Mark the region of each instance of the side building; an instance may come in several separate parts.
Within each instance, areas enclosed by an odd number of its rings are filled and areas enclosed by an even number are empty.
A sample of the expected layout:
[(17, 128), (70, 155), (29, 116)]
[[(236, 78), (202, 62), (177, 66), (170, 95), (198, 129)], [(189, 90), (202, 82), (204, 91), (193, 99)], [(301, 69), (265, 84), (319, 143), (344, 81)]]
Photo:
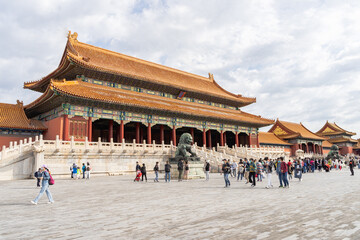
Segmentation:
[(338, 146), (340, 151), (340, 154), (344, 155), (353, 153), (353, 148), (357, 146), (358, 141), (354, 139), (350, 138), (355, 135), (356, 135), (356, 133), (345, 130), (337, 125), (334, 121), (334, 123), (330, 123), (327, 121), (323, 127), (317, 132), (317, 134), (327, 139), (327, 141)]
[(26, 116), (24, 110), (23, 103), (17, 100), (17, 104), (10, 104), (0, 103), (0, 146), (10, 147), (10, 142), (18, 142), (26, 138), (33, 137), (37, 136), (45, 132), (47, 128), (41, 121), (30, 119)]
[(218, 144), (222, 146), (259, 145), (258, 138), (258, 128), (273, 124), (273, 120), (263, 118), (259, 116), (243, 112), (240, 108), (256, 102), (256, 98), (250, 98), (228, 92), (222, 88), (216, 83), (212, 74), (207, 78), (125, 55), (83, 43), (77, 40), (77, 33), (69, 33), (67, 43), (60, 63), (57, 69), (40, 80), (23, 84), (25, 88), (43, 93), (37, 100), (25, 106), (26, 115), (32, 119), (41, 121), (48, 127), (43, 139), (53, 140), (58, 134), (62, 140), (68, 140), (73, 137), (77, 141), (84, 141), (86, 137), (91, 141), (95, 141), (99, 138), (103, 141), (125, 142), (170, 143), (176, 144), (181, 134), (185, 132), (191, 133), (195, 142), (200, 146), (214, 147)]
[(300, 124), (296, 123), (289, 122), (277, 120), (269, 131), (271, 133), (272, 133), (282, 140), (290, 144), (291, 144), (291, 156), (294, 156), (297, 150), (300, 149), (304, 151), (305, 153), (324, 154), (323, 142), (325, 141), (325, 138), (317, 135), (309, 130), (301, 123)]

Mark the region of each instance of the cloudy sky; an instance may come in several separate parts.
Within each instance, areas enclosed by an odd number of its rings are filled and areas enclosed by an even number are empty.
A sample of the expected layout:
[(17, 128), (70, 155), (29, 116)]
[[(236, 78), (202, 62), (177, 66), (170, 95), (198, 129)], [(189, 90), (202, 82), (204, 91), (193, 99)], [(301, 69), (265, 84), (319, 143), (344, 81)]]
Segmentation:
[(359, 95), (360, 91), (360, 1), (290, 0), (261, 0), (226, 0), (222, 1), (208, 0), (116, 1), (109, 0), (17, 1), (0, 0), (0, 102), (15, 103), (18, 98), (26, 104), (37, 98), (39, 94), (23, 88), (23, 82), (37, 80), (54, 70), (58, 65), (66, 43), (67, 30), (78, 32), (80, 41), (207, 77), (209, 71), (213, 73), (216, 81), (223, 87), (229, 91), (257, 98), (257, 102), (242, 110), (269, 118), (297, 122), (301, 122), (311, 130), (317, 132), (328, 119), (348, 130), (360, 133)]

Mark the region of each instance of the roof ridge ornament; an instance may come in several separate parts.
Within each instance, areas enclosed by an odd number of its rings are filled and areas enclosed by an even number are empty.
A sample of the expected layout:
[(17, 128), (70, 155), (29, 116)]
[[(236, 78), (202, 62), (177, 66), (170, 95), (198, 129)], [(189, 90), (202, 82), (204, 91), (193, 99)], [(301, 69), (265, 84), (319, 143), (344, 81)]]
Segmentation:
[(17, 100), (17, 106), (21, 107), (22, 109), (23, 105), (23, 101)]
[(75, 31), (72, 35), (70, 30), (69, 29), (68, 34), (68, 39), (71, 40), (77, 41), (78, 33), (76, 32)]
[(210, 80), (213, 81), (214, 81), (214, 77), (212, 73), (208, 73), (209, 77)]

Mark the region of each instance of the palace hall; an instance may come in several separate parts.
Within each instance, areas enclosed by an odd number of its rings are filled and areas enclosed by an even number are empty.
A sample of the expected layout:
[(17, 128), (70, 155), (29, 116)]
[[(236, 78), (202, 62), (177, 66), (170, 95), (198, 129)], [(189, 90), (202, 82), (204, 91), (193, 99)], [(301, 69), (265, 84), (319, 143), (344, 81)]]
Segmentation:
[(28, 119), (39, 121), (46, 129), (40, 128), (45, 139), (52, 140), (58, 135), (62, 140), (69, 140), (73, 137), (77, 141), (84, 141), (86, 137), (90, 141), (107, 141), (120, 142), (153, 143), (176, 144), (181, 134), (185, 132), (191, 133), (196, 144), (200, 146), (205, 146), (209, 148), (226, 145), (230, 147), (237, 145), (259, 146), (258, 135), (258, 128), (274, 124), (273, 120), (241, 111), (241, 107), (257, 102), (255, 98), (250, 98), (228, 92), (217, 84), (212, 73), (207, 77), (200, 76), (94, 46), (78, 41), (76, 33), (69, 33), (67, 43), (59, 65), (54, 71), (37, 81), (24, 83), (24, 88), (43, 93), (40, 97), (23, 108)]

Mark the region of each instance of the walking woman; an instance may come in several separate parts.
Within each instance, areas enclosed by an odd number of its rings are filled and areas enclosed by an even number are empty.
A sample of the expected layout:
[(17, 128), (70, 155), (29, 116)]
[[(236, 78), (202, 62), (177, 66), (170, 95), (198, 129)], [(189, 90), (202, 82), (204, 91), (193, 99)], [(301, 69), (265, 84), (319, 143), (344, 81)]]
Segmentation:
[(40, 179), (42, 180), (42, 186), (40, 191), (37, 197), (32, 201), (30, 202), (35, 205), (36, 205), (44, 193), (45, 191), (49, 201), (48, 203), (54, 203), (54, 201), (52, 197), (51, 193), (49, 189), (49, 183), (50, 175), (48, 171), (47, 170), (45, 165), (43, 165), (41, 169), (41, 175)]

